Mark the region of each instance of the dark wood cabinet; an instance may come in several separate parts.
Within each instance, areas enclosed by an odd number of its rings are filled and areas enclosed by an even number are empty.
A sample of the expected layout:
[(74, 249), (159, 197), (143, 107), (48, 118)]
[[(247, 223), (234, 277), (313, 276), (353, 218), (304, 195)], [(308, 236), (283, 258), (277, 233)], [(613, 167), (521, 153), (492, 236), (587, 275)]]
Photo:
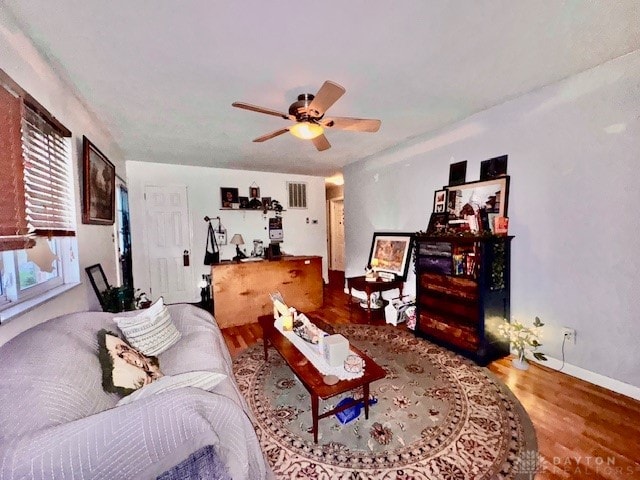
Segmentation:
[(474, 237), (470, 236), (450, 237), (417, 235), (416, 240), (416, 298), (417, 314), (416, 333), (473, 359), (483, 366), (492, 360), (509, 354), (509, 342), (498, 334), (498, 327), (503, 321), (510, 318), (510, 260), (511, 236)]

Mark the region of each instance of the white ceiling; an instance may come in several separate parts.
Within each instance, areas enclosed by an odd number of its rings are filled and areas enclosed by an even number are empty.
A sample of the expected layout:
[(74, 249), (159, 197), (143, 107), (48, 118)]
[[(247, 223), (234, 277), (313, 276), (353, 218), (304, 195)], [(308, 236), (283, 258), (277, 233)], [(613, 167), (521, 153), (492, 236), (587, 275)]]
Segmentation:
[[(348, 164), (444, 126), (509, 99), (640, 48), (640, 3), (635, 0), (529, 0), (369, 1), (239, 0), (4, 0), (27, 35), (108, 129), (129, 160), (322, 175), (330, 175)], [(379, 133), (326, 132), (333, 148), (318, 153), (310, 142), (283, 135), (264, 143), (251, 143), (253, 138), (288, 125), (286, 120), (232, 108), (231, 103), (237, 100), (285, 111), (299, 93), (314, 93), (327, 78), (344, 86), (348, 92), (328, 111), (333, 115), (378, 118), (383, 121)]]

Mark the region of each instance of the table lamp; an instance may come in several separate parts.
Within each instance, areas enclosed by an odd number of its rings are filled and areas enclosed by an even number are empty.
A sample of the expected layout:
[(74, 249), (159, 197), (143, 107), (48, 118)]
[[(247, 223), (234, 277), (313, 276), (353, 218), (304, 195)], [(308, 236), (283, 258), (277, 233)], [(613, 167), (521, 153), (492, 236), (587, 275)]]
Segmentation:
[(234, 260), (239, 260), (246, 257), (244, 253), (240, 250), (240, 245), (244, 245), (245, 243), (241, 234), (234, 234), (231, 240), (230, 239), (230, 244), (236, 245), (236, 257), (234, 257)]

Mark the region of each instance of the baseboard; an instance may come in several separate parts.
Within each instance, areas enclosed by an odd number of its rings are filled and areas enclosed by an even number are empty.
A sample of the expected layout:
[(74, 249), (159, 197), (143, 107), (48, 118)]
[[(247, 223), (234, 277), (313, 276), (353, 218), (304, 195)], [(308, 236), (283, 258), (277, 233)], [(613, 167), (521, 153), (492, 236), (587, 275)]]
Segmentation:
[[(602, 387), (640, 401), (640, 388), (623, 382), (576, 366), (565, 362), (562, 372), (588, 382)], [(531, 361), (550, 368), (557, 370), (562, 367), (562, 361), (548, 356), (546, 362), (540, 362), (534, 359), (528, 359)]]

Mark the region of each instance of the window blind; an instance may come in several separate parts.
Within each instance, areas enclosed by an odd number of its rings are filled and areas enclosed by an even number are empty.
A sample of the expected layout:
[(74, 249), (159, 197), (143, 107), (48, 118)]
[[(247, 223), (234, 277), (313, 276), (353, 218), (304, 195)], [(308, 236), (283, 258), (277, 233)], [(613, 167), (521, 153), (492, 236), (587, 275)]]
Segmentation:
[(57, 129), (35, 110), (25, 104), (23, 111), (22, 136), (26, 216), (29, 232), (39, 236), (66, 236), (75, 235), (75, 218), (74, 213), (72, 175), (70, 161), (70, 142)]
[(0, 251), (25, 249), (34, 246), (35, 235), (50, 236), (67, 236), (75, 234), (75, 213), (70, 138), (72, 133), (25, 91), (0, 68)]
[(24, 193), (22, 147), (21, 132), (22, 110), (23, 106), (21, 98), (13, 92), (0, 86), (0, 244), (0, 251), (12, 250), (26, 248), (33, 246), (34, 240), (28, 237), (28, 227), (25, 212), (25, 197)]

